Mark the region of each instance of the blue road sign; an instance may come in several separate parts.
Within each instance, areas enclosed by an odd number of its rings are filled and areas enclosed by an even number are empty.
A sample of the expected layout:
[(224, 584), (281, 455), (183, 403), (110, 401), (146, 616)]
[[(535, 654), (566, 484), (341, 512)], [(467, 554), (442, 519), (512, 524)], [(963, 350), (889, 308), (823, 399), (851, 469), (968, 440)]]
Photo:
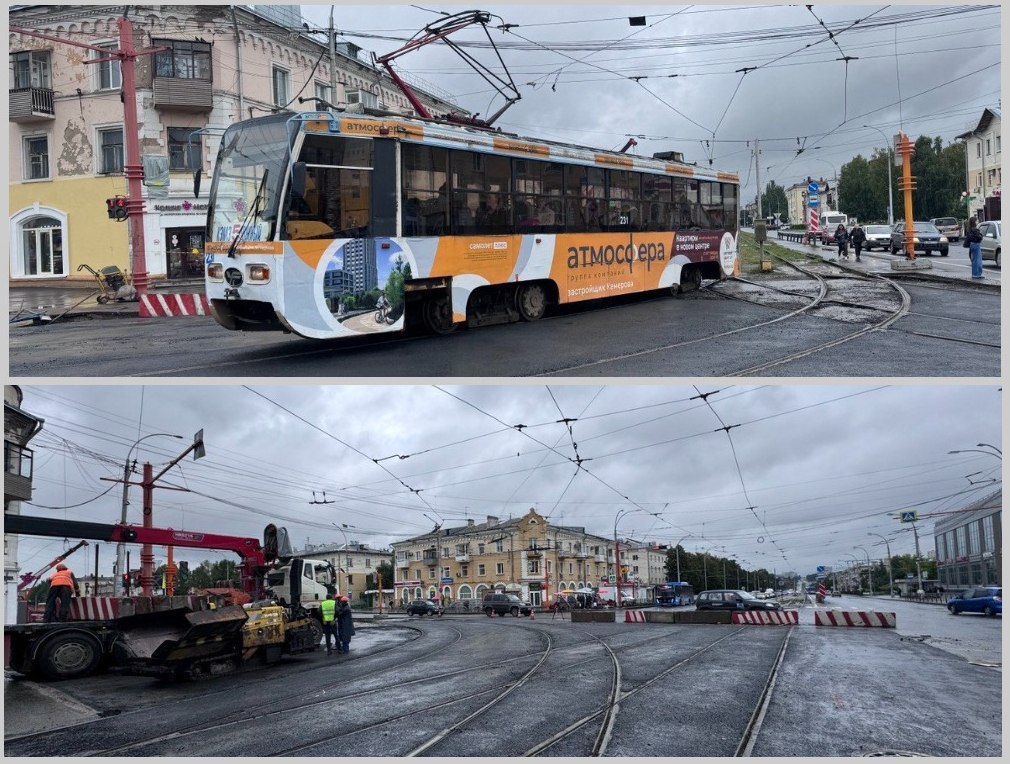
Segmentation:
[(825, 566), (821, 565), (816, 567), (816, 572), (819, 573), (824, 573), (826, 569)]
[(819, 196), (813, 195), (808, 198), (808, 206), (813, 207), (819, 206)]
[(907, 522), (913, 522), (917, 521), (917, 511), (901, 511), (900, 514), (900, 521), (904, 523)]
[(808, 194), (815, 196), (819, 193), (819, 184), (816, 182), (810, 182), (808, 185)]
[(822, 574), (823, 575), (818, 575), (816, 576), (816, 580), (825, 580), (827, 576)]

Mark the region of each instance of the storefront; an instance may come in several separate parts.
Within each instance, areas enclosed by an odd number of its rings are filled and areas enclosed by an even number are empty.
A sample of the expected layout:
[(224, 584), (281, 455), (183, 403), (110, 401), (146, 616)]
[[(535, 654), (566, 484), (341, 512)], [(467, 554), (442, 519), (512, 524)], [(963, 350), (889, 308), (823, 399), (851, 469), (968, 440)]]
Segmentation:
[(202, 278), (203, 273), (207, 203), (201, 200), (168, 198), (163, 200), (148, 200), (146, 206), (145, 232), (147, 241), (149, 271), (153, 274), (163, 274), (169, 280)]

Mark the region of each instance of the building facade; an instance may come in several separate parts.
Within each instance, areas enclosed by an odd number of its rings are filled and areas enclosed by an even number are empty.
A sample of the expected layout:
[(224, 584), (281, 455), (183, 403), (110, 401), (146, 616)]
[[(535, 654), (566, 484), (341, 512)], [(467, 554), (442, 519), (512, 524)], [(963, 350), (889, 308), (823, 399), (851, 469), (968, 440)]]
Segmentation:
[(979, 221), (989, 219), (1000, 220), (1001, 176), (1001, 111), (994, 108), (985, 108), (975, 128), (957, 136), (957, 140), (964, 140), (966, 152), (966, 189), (968, 204), (968, 215), (976, 217)]
[[(364, 593), (367, 587), (367, 576), (375, 577), (378, 566), (384, 562), (392, 565), (393, 551), (386, 549), (375, 549), (355, 541), (340, 545), (317, 545), (307, 544), (304, 549), (295, 551), (295, 555), (324, 560), (332, 564), (337, 575), (337, 592), (346, 596), (352, 600)], [(381, 584), (383, 589), (391, 588), (391, 582), (385, 581)], [(372, 581), (372, 587), (377, 586), (377, 581)]]
[[(136, 60), (138, 130), (142, 155), (157, 157), (168, 169), (168, 188), (144, 187), (146, 268), (153, 279), (202, 278), (207, 192), (200, 199), (193, 196), (193, 169), (210, 173), (222, 131), (235, 121), (274, 112), (317, 110), (316, 97), (339, 108), (358, 103), (405, 115), (414, 115), (409, 103), (389, 79), (359, 57), (360, 48), (341, 42), (331, 63), (326, 36), (310, 33), (286, 16), (242, 6), (132, 6), (135, 49), (164, 48)], [(9, 36), (9, 228), (11, 280), (21, 284), (67, 280), (89, 281), (94, 277), (78, 268), (85, 265), (97, 270), (112, 264), (132, 271), (128, 245), (128, 224), (109, 219), (104, 200), (125, 194), (122, 80), (119, 62), (84, 63), (101, 57), (100, 52), (10, 31)], [(119, 6), (45, 6), (19, 6), (8, 13), (10, 26), (111, 50), (119, 49)], [(436, 113), (455, 108), (449, 102), (417, 90), (419, 98)]]
[(402, 602), (420, 598), (435, 598), (448, 602), (458, 600), (481, 601), (487, 592), (502, 591), (514, 593), (536, 605), (547, 604), (558, 590), (595, 587), (614, 571), (614, 542), (586, 532), (584, 528), (554, 525), (531, 508), (524, 516), (503, 521), (488, 515), (485, 522), (468, 521), (466, 525), (454, 528), (437, 527), (432, 532), (393, 543), (396, 598)]
[[(23, 394), (20, 388), (14, 385), (4, 385), (4, 415), (5, 434), (4, 441), (5, 471), (4, 514), (19, 514), (21, 502), (32, 500), (33, 452), (27, 445), (43, 428), (44, 420), (22, 409)], [(4, 545), (5, 623), (14, 623), (17, 619), (17, 588), (19, 581), (20, 568), (18, 560), (18, 535), (4, 534)]]
[[(806, 226), (809, 221), (809, 208), (807, 204), (807, 188), (810, 181), (804, 181), (793, 185), (785, 189), (788, 211), (788, 219), (790, 224), (797, 224), (801, 222)], [(824, 209), (834, 209), (834, 194), (827, 182), (822, 177), (818, 182), (820, 207)]]
[(621, 543), (620, 550), (620, 562), (622, 579), (636, 584), (644, 590), (642, 594), (650, 594), (655, 587), (664, 583), (668, 580), (666, 574), (667, 546), (654, 543), (626, 540)]
[(1002, 557), (1001, 532), (1001, 504), (1002, 490), (977, 501), (961, 510), (937, 520), (934, 526), (935, 557), (937, 565), (939, 583), (948, 592), (955, 592), (983, 585), (1001, 585)]

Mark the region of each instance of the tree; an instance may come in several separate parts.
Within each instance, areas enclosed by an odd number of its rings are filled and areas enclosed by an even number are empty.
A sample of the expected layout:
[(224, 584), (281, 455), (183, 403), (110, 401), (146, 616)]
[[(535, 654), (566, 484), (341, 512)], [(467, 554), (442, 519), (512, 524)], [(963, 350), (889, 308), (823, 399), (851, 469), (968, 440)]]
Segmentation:
[(761, 197), (762, 203), (762, 215), (769, 216), (779, 212), (780, 219), (786, 221), (788, 218), (788, 203), (784, 188), (773, 181), (769, 181), (764, 192)]

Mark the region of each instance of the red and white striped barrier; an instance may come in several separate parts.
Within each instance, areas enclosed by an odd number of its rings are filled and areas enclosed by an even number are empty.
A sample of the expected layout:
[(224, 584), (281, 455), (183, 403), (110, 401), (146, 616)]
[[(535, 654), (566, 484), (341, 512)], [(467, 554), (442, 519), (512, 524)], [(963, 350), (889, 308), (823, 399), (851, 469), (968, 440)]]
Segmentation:
[(646, 623), (645, 612), (640, 610), (625, 610), (625, 623)]
[(118, 617), (119, 609), (119, 599), (114, 597), (79, 597), (71, 599), (68, 620), (75, 621), (92, 621), (111, 620)]
[(201, 294), (148, 294), (141, 295), (139, 306), (139, 317), (155, 317), (198, 316), (210, 315), (209, 304), (205, 295)]
[(798, 611), (741, 611), (743, 612), (732, 612), (732, 623), (737, 624), (766, 625), (789, 625), (798, 624)]
[(827, 610), (815, 610), (815, 625), (820, 626), (878, 627), (896, 628), (896, 614), (892, 612)]

